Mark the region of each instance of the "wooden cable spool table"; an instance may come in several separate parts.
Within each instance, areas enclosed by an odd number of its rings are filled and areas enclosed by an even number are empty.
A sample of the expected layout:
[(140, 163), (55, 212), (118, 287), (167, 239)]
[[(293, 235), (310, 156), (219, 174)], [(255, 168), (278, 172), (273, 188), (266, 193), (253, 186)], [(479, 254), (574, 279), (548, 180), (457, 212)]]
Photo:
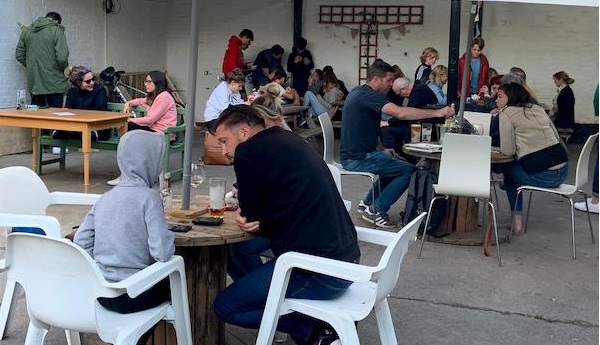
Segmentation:
[[(483, 245), (484, 239), (480, 232), (481, 228), (479, 224), (479, 203), (473, 198), (450, 196), (448, 198), (445, 216), (440, 225), (441, 230), (447, 231), (451, 234), (437, 239), (429, 239), (437, 242), (450, 244), (471, 245)], [(439, 168), (442, 152), (426, 152), (414, 150), (404, 144), (402, 151), (407, 154), (417, 157), (430, 159), (432, 162), (432, 170), (437, 172)], [(502, 154), (497, 148), (492, 148), (491, 155), (491, 163), (505, 163), (513, 161), (514, 157)]]
[[(249, 240), (254, 236), (239, 229), (235, 221), (235, 211), (226, 211), (224, 217), (224, 222), (219, 226), (196, 225), (192, 224), (190, 219), (169, 217), (169, 223), (192, 225), (192, 230), (184, 233), (175, 233), (176, 254), (182, 256), (185, 262), (187, 286), (189, 300), (193, 345), (201, 344), (218, 345), (225, 344), (224, 333), (224, 325), (213, 312), (214, 301), (218, 293), (226, 287), (227, 267), (227, 245), (233, 243)], [(162, 322), (155, 330), (153, 339), (149, 340), (154, 344), (166, 344), (173, 345), (177, 344), (174, 330)]]

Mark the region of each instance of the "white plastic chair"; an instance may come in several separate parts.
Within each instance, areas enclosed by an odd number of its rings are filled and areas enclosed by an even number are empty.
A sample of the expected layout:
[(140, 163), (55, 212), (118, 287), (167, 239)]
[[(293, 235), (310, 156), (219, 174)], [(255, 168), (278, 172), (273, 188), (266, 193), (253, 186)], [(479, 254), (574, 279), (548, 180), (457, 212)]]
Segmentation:
[[(545, 188), (525, 185), (517, 188), (517, 199), (524, 190), (529, 190), (530, 194), (526, 213), (527, 215), (524, 230), (526, 232), (530, 212), (529, 212), (534, 191), (553, 193), (569, 200), (570, 206), (571, 225), (572, 235), (572, 253), (573, 259), (576, 259), (575, 229), (574, 220), (573, 201), (572, 196), (576, 193), (580, 193), (584, 195), (584, 200), (587, 200), (588, 195), (582, 189), (588, 181), (589, 167), (590, 157), (599, 135), (596, 133), (588, 138), (582, 149), (578, 159), (576, 170), (575, 181), (575, 185), (567, 184), (562, 184), (558, 187), (554, 188)], [(594, 234), (590, 216), (590, 212), (586, 212), (591, 235), (592, 239), (592, 243), (595, 243)], [(514, 216), (515, 210), (512, 211)]]
[[(415, 239), (417, 231), (425, 215), (422, 213), (397, 233), (357, 227), (358, 240), (386, 247), (377, 266), (369, 266), (341, 261), (295, 252), (286, 252), (277, 259), (256, 343), (258, 345), (271, 344), (279, 317), (292, 312), (298, 312), (326, 322), (331, 325), (339, 336), (342, 344), (360, 344), (355, 322), (362, 320), (374, 309), (377, 322), (381, 343), (385, 345), (398, 344), (387, 299), (388, 294), (393, 290), (399, 278), (401, 262), (410, 245)], [(292, 269), (302, 269), (352, 281), (347, 291), (337, 298), (329, 300), (314, 300), (286, 298), (285, 294)]]
[[(344, 169), (342, 165), (334, 159), (334, 140), (335, 142), (333, 127), (328, 113), (323, 113), (318, 116), (319, 121), (323, 135), (324, 147), (324, 151), (323, 158), (326, 163), (334, 166), (338, 168), (341, 175), (353, 175), (364, 176), (370, 178), (373, 186), (372, 193), (372, 199), (374, 203), (375, 197), (375, 184), (377, 176), (373, 173), (367, 172), (352, 171)], [(373, 222), (375, 225), (375, 218)]]
[[(81, 248), (66, 239), (59, 239), (24, 233), (12, 233), (7, 238), (6, 264), (8, 276), (22, 286), (26, 293), (27, 307), (30, 320), (25, 345), (42, 344), (49, 328), (54, 326), (78, 332), (97, 333), (103, 341), (116, 345), (135, 344), (139, 338), (162, 319), (174, 324), (178, 344), (192, 344), (191, 330), (183, 259), (179, 255), (166, 262), (156, 263), (121, 281), (112, 283), (106, 281), (94, 260)], [(107, 310), (96, 301), (100, 297), (115, 297), (125, 293), (132, 297), (136, 297), (167, 277), (170, 281), (172, 302), (166, 302), (154, 308), (130, 314), (121, 314)]]
[(490, 135), (490, 129), (491, 117), (490, 113), (485, 113), (468, 111), (464, 111), (463, 116), (466, 119), (473, 125), (477, 124), (481, 124), (484, 132), (479, 134), (483, 135)]
[(426, 232), (429, 224), (431, 210), (435, 201), (450, 196), (470, 197), (480, 199), (485, 199), (492, 212), (494, 231), (498, 259), (498, 263), (501, 267), (501, 259), (498, 239), (496, 218), (494, 206), (490, 199), (491, 141), (491, 136), (447, 133), (444, 137), (439, 173), (438, 183), (433, 185), (436, 196), (431, 201), (418, 256), (419, 259), (427, 236)]
[[(332, 164), (327, 164), (328, 167), (331, 173), (339, 193), (341, 197), (342, 196), (341, 183), (341, 176), (339, 168)], [(348, 200), (343, 199), (343, 201), (347, 211), (350, 211), (352, 203)]]
[[(47, 207), (53, 204), (94, 205), (101, 195), (97, 194), (91, 194), (64, 192), (49, 192), (44, 183), (34, 171), (28, 168), (19, 166), (0, 169), (0, 213), (10, 213), (15, 214), (45, 216)], [(7, 279), (0, 309), (0, 340), (4, 336), (7, 324), (14, 313), (19, 295), (19, 290), (14, 281)], [(62, 237), (60, 226), (47, 228), (46, 234), (51, 237), (58, 238)], [(8, 221), (5, 225), (7, 235), (11, 232), (13, 227), (23, 226), (30, 227), (34, 225), (19, 225)], [(41, 218), (32, 220), (44, 224), (49, 220)], [(67, 339), (72, 338), (67, 331)], [(3, 259), (0, 263), (0, 270), (3, 265)], [(48, 217), (54, 219), (58, 225), (56, 218)]]

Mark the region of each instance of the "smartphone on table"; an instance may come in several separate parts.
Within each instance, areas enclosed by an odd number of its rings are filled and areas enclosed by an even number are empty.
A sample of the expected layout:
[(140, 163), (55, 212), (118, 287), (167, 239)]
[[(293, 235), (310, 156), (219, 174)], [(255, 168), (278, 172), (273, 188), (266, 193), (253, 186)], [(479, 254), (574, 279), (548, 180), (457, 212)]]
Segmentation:
[(175, 232), (187, 232), (192, 229), (192, 226), (190, 225), (178, 224), (169, 224), (168, 227), (169, 230)]

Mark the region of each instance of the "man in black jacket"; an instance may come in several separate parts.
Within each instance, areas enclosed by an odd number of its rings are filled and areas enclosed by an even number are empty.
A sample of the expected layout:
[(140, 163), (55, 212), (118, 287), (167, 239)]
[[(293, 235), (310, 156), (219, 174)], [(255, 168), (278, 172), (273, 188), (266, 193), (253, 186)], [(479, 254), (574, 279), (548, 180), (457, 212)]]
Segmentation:
[(307, 41), (304, 37), (299, 37), (296, 41), (291, 53), (288, 58), (287, 65), (287, 71), (292, 74), (292, 85), (301, 97), (303, 97), (308, 88), (308, 79), (314, 66), (314, 63), (312, 55), (310, 51), (306, 49)]
[[(224, 110), (217, 121), (216, 136), (223, 148), (223, 154), (233, 159), (237, 182), (240, 209), (236, 221), (241, 229), (270, 239), (272, 250), (276, 258), (289, 250), (349, 262), (357, 262), (360, 255), (356, 232), (328, 168), (320, 156), (297, 135), (277, 127), (266, 128), (263, 118), (253, 106), (235, 105)], [(215, 301), (215, 313), (224, 322), (247, 328), (259, 328), (276, 259), (270, 261), (238, 279), (219, 294)], [(347, 289), (351, 282), (304, 271), (293, 271), (286, 294), (296, 298), (321, 299), (335, 298)], [(325, 337), (334, 337), (308, 316), (293, 313), (279, 319), (279, 330), (289, 334), (297, 344), (312, 344), (322, 342)]]

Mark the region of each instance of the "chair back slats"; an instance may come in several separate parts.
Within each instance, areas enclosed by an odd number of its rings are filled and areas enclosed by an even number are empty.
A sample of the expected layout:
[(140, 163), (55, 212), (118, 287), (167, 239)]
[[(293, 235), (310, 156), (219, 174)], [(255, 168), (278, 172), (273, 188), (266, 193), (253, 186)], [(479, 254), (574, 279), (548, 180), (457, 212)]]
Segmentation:
[(448, 133), (444, 136), (438, 182), (436, 192), (440, 194), (471, 197), (477, 197), (489, 199), (490, 193), (491, 136)]
[(380, 301), (387, 297), (396, 286), (400, 273), (401, 263), (411, 243), (415, 242), (417, 232), (421, 223), (426, 215), (425, 211), (418, 216), (400, 230), (389, 244), (380, 259), (374, 276), (377, 280), (377, 296), (376, 301)]
[(34, 215), (45, 215), (48, 206), (50, 202), (50, 194), (47, 188), (43, 182), (35, 172), (28, 168), (20, 166), (13, 166), (0, 169), (0, 213), (8, 213)]
[(578, 191), (588, 182), (589, 176), (589, 163), (591, 154), (596, 143), (598, 139), (599, 134), (597, 133), (590, 136), (587, 140), (583, 147), (578, 159), (576, 171), (575, 186)]
[(6, 264), (9, 268), (8, 276), (20, 284), (25, 291), (29, 315), (34, 323), (38, 321), (52, 325), (57, 325), (73, 331), (95, 333), (96, 329), (94, 307), (93, 303), (97, 297), (115, 297), (124, 291), (120, 292), (102, 287), (98, 282), (104, 280), (100, 270), (90, 257), (82, 249), (66, 240), (21, 233), (12, 233), (7, 238)]
[(334, 133), (332, 124), (328, 113), (323, 113), (318, 116), (318, 120), (319, 120), (323, 136), (324, 145), (324, 150), (323, 159), (326, 163), (331, 164), (334, 162)]

